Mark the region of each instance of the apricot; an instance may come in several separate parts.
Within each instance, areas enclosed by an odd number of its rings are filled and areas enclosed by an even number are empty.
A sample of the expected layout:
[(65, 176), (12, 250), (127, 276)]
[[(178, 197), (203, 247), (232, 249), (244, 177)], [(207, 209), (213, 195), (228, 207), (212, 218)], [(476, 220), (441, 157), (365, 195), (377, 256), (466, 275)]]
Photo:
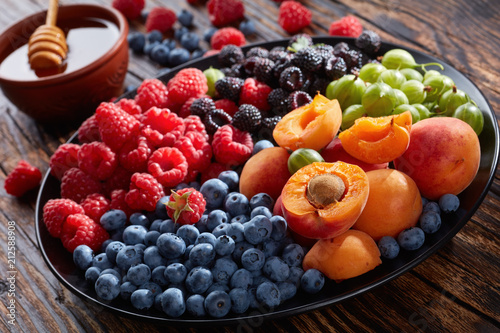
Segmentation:
[(280, 147), (272, 147), (262, 150), (248, 159), (243, 168), (240, 176), (239, 191), (243, 194), (250, 200), (253, 195), (260, 193), (268, 193), (275, 201), (280, 195), (283, 187), (291, 175), (288, 170), (288, 161), (289, 155), (288, 151)]
[(380, 256), (380, 252), (376, 243), (369, 235), (361, 231), (351, 229), (336, 237), (331, 239), (325, 239), (317, 241), (308, 252), (303, 259), (303, 266), (304, 270), (314, 268), (320, 271), (329, 278), (338, 282), (361, 275), (373, 269), (382, 263)]
[(366, 172), (372, 170), (380, 169), (384, 169), (388, 168), (388, 162), (383, 163), (375, 164), (366, 163), (352, 156), (346, 152), (342, 145), (341, 140), (336, 136), (328, 145), (321, 150), (321, 155), (326, 162), (331, 162), (342, 161), (348, 163), (357, 165), (362, 168)]
[(342, 112), (339, 104), (337, 100), (331, 100), (318, 93), (311, 103), (303, 106), (288, 113), (278, 122), (273, 131), (273, 137), (278, 145), (286, 149), (294, 151), (300, 148), (309, 148), (315, 150), (319, 150), (329, 143), (337, 133), (340, 127), (342, 119)]
[(339, 235), (350, 229), (361, 213), (368, 199), (369, 187), (368, 179), (365, 172), (358, 166), (341, 162), (330, 163), (322, 162), (315, 162), (300, 169), (288, 180), (283, 188), (281, 196), (282, 204), (282, 211), (290, 229), (304, 237), (314, 239), (320, 239), (331, 238)]
[(369, 182), (369, 193), (367, 202), (361, 214), (352, 228), (369, 234), (376, 241), (385, 236), (397, 237), (400, 232), (416, 225), (422, 211), (422, 199), (418, 188), (414, 181), (407, 175), (397, 170), (391, 169), (381, 169), (366, 172)]
[(430, 200), (437, 200), (443, 195), (449, 193), (457, 195), (470, 185), (478, 172), (481, 156), (479, 138), (470, 125), (460, 119), (449, 117), (435, 117), (419, 121), (412, 128), (410, 134), (411, 142), (405, 153), (394, 161), (395, 168), (409, 175), (416, 183), (422, 195)]
[(404, 153), (409, 145), (412, 120), (411, 111), (406, 111), (400, 114), (382, 117), (362, 117), (357, 119), (353, 126), (339, 134), (339, 138), (345, 151), (352, 156), (366, 163), (375, 164), (390, 162)]

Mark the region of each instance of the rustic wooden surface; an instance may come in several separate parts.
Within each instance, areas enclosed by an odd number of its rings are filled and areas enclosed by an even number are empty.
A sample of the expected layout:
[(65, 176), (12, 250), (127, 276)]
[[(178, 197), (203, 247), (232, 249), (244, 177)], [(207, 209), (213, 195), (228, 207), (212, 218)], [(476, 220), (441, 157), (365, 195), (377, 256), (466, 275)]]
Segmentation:
[[(486, 198), (474, 216), (457, 235), (440, 250), (414, 269), (387, 284), (353, 299), (316, 311), (275, 321), (250, 323), (248, 331), (311, 332), (343, 331), (352, 332), (500, 332), (500, 212), (500, 174), (497, 170), (495, 180)], [(24, 159), (46, 172), (49, 158), (59, 144), (64, 143), (74, 130), (56, 134), (48, 132), (14, 107), (0, 94), (0, 297), (3, 304), (0, 311), (0, 331), (29, 332), (86, 331), (91, 332), (106, 331), (121, 332), (198, 331), (190, 328), (159, 327), (119, 317), (85, 302), (70, 292), (54, 277), (41, 257), (36, 240), (34, 223), (36, 191), (19, 200), (7, 195), (3, 187), (4, 179), (20, 159)], [(326, 35), (331, 21), (350, 13), (359, 17), (365, 28), (376, 30), (385, 41), (394, 42), (420, 50), (444, 60), (459, 70), (473, 81), (484, 94), (499, 118), (500, 114), (500, 9), (496, 0), (390, 0), (302, 0), (313, 11), (313, 23), (305, 32), (317, 35)], [(245, 0), (246, 16), (256, 21), (258, 33), (247, 41), (254, 42), (288, 37), (276, 22), (278, 5), (270, 0)], [(16, 283), (16, 327), (7, 323), (8, 288), (7, 273), (7, 221), (16, 221), (16, 268), (18, 272)], [(36, 0), (2, 0), (0, 15), (0, 31), (24, 16), (46, 8), (48, 1)], [(162, 4), (178, 12), (183, 7), (195, 12), (195, 30), (202, 31), (210, 25), (203, 5), (190, 6), (185, 0), (147, 0), (147, 9)], [(146, 78), (155, 76), (160, 69), (142, 57), (132, 56), (125, 85), (136, 85)], [(112, 0), (61, 0), (61, 4), (82, 3), (110, 4)], [(238, 327), (206, 328), (201, 331), (235, 331)], [(144, 29), (140, 22), (131, 22), (131, 29)]]

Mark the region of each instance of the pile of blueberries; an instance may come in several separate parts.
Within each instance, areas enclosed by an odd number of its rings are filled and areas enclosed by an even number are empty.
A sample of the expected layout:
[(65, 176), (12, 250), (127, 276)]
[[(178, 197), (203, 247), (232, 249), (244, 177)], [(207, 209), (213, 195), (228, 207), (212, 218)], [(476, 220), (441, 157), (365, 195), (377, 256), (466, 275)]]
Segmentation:
[(200, 188), (197, 183), (181, 184), (177, 188), (192, 187), (199, 190), (207, 200), (206, 210), (200, 221), (193, 225), (179, 225), (169, 218), (166, 211), (167, 196), (159, 200), (155, 211), (150, 214), (134, 213), (128, 219), (124, 212), (119, 210), (110, 210), (103, 215), (100, 222), (111, 235), (111, 239), (105, 242), (101, 253), (96, 254), (85, 244), (74, 249), (73, 258), (76, 266), (85, 272), (85, 278), (101, 300), (108, 301), (123, 299), (139, 310), (157, 309), (170, 317), (178, 317), (184, 314), (197, 318), (202, 317), (220, 318), (230, 314), (241, 314), (250, 309), (272, 309), (296, 295), (301, 288), (304, 293), (317, 293), (323, 288), (325, 281), (323, 274), (316, 269), (302, 270), (302, 261), (307, 250), (294, 242), (287, 231), (287, 223), (283, 217), (271, 214), (275, 201), (265, 193), (256, 194), (249, 200), (242, 194), (237, 192), (239, 179), (238, 172), (228, 170), (205, 182)]

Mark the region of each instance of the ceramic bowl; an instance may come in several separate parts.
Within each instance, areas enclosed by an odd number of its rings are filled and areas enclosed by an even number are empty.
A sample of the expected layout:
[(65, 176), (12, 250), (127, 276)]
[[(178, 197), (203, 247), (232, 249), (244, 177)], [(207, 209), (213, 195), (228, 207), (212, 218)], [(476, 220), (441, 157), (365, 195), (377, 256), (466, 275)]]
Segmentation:
[[(123, 89), (123, 82), (127, 71), (129, 53), (128, 49), (127, 36), (129, 28), (127, 21), (120, 12), (109, 6), (84, 4), (80, 5), (59, 6), (57, 26), (62, 28), (83, 18), (110, 24), (115, 32), (117, 27), (117, 38), (109, 39), (109, 45), (95, 45), (103, 48), (102, 54), (95, 59), (88, 58), (89, 63), (61, 73), (33, 78), (27, 78), (21, 74), (19, 78), (10, 75), (0, 72), (0, 86), (4, 94), (17, 108), (41, 123), (79, 122), (94, 112), (99, 103), (120, 95)], [(45, 23), (46, 10), (27, 17), (7, 28), (0, 36), (0, 65), (12, 53), (26, 44), (29, 38), (38, 26)], [(74, 47), (72, 52), (82, 52), (78, 55), (84, 54), (86, 50)], [(71, 44), (66, 62), (71, 62)], [(29, 62), (26, 54), (25, 63)]]

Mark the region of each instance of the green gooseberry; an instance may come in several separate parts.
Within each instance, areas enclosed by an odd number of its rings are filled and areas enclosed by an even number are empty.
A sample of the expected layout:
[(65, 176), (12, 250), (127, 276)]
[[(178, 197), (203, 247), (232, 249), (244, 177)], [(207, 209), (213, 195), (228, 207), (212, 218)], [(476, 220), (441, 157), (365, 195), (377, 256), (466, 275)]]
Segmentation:
[(423, 69), (427, 66), (433, 65), (437, 66), (442, 70), (444, 69), (442, 65), (438, 63), (433, 62), (424, 64), (417, 64), (414, 58), (411, 53), (405, 50), (401, 49), (393, 49), (386, 52), (383, 56), (381, 63), (388, 69), (416, 68), (419, 67)]
[(398, 106), (402, 104), (409, 104), (409, 100), (405, 93), (398, 89), (394, 89), (394, 93), (395, 93), (397, 99), (395, 107), (396, 106)]
[(320, 153), (315, 150), (307, 148), (299, 148), (291, 153), (288, 159), (288, 168), (289, 172), (293, 175), (296, 171), (305, 166), (313, 163), (314, 162), (324, 162), (324, 160)]
[(208, 95), (212, 97), (215, 97), (216, 93), (215, 88), (215, 82), (220, 79), (224, 77), (225, 77), (224, 73), (218, 69), (211, 67), (203, 71), (203, 73), (205, 76), (207, 80), (208, 89), (207, 94)]
[(407, 97), (408, 98), (409, 104), (413, 104), (422, 103), (425, 99), (427, 94), (423, 83), (417, 80), (411, 80), (404, 82), (400, 89)]
[(403, 68), (399, 70), (405, 77), (408, 81), (411, 80), (416, 80), (420, 82), (424, 81), (423, 80), (423, 75), (418, 71), (412, 68)]
[(378, 79), (381, 73), (387, 70), (382, 64), (378, 63), (366, 63), (360, 70), (359, 74), (359, 78), (366, 82), (373, 83), (377, 82)]
[(350, 105), (357, 104), (361, 104), (361, 99), (366, 89), (366, 85), (363, 80), (359, 79), (356, 75), (349, 74), (344, 76), (338, 80), (335, 84), (331, 86), (331, 82), (327, 87), (326, 92), (326, 97), (332, 100), (337, 99), (340, 105), (342, 110), (347, 109)]
[(439, 99), (438, 106), (440, 112), (447, 116), (452, 116), (456, 109), (460, 106), (471, 101), (469, 96), (463, 91), (456, 88), (454, 85), (453, 88), (448, 90), (442, 94)]
[(453, 117), (460, 119), (464, 121), (470, 125), (476, 133), (479, 136), (483, 129), (484, 125), (484, 118), (483, 114), (479, 108), (472, 102), (468, 102), (458, 107), (453, 113)]
[(377, 82), (382, 82), (387, 84), (393, 88), (395, 89), (399, 89), (404, 82), (406, 82), (406, 78), (405, 77), (399, 70), (393, 69), (388, 69), (380, 74), (379, 78), (378, 78)]
[(427, 94), (424, 102), (430, 102), (437, 101), (440, 96), (446, 91), (452, 88), (454, 84), (453, 80), (447, 76), (443, 75), (433, 75), (425, 79), (425, 77), (423, 83), (426, 88)]
[(412, 106), (416, 108), (419, 113), (420, 119), (421, 120), (429, 118), (431, 116), (431, 112), (422, 104), (416, 103), (418, 104), (413, 104)]
[(436, 70), (427, 70), (429, 71), (425, 71), (423, 78), (423, 80), (421, 81), (423, 81), (432, 76), (442, 75), (441, 72), (440, 72)]
[(420, 114), (418, 110), (413, 106), (408, 104), (401, 104), (394, 109), (392, 113), (393, 115), (400, 114), (406, 111), (410, 111), (411, 112), (412, 120), (412, 124), (413, 124), (420, 120)]
[(362, 97), (361, 103), (365, 110), (368, 116), (372, 117), (376, 117), (385, 116), (389, 115), (395, 106), (397, 102), (397, 98), (393, 88), (386, 84), (382, 82), (378, 82), (369, 86)]
[(355, 120), (362, 117), (367, 115), (366, 111), (362, 105), (360, 104), (356, 104), (349, 106), (343, 113), (342, 117), (341, 130), (345, 130), (349, 128), (354, 124)]

